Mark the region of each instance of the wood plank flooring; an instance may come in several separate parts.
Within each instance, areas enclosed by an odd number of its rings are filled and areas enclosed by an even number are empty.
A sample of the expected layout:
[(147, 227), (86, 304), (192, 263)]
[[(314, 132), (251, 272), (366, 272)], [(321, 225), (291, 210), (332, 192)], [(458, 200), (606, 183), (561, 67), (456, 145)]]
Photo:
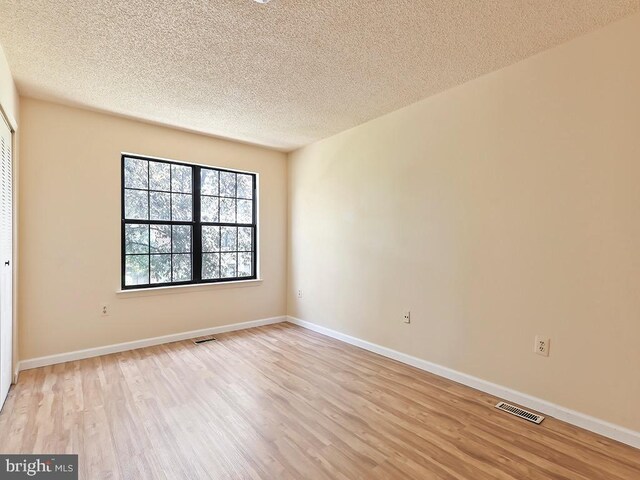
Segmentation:
[(219, 335), (217, 341), (196, 345), (186, 341), (25, 371), (12, 389), (0, 419), (0, 453), (79, 453), (80, 479), (346, 479), (497, 479), (514, 480), (535, 479), (625, 480), (640, 479), (640, 451), (547, 417), (539, 427), (494, 409), (497, 398), (287, 323)]

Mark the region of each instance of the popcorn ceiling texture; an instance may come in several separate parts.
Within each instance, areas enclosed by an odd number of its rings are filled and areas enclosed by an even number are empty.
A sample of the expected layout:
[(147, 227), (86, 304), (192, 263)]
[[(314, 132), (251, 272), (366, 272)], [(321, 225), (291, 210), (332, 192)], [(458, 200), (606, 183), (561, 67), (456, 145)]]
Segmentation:
[(0, 0), (0, 37), (21, 94), (86, 107), (285, 150), (290, 150), (349, 128), (433, 94), (508, 65), (637, 11), (639, 0), (484, 0), (480, 1), (404, 0), (275, 0), (263, 5), (250, 0), (174, 0), (169, 2), (141, 0)]

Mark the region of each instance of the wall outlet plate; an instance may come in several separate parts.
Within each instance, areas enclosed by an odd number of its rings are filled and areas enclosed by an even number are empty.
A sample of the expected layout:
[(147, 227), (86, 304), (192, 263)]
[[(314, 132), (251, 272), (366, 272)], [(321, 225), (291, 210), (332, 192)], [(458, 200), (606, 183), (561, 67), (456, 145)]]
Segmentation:
[(104, 303), (100, 305), (100, 316), (104, 317), (105, 316), (109, 316), (110, 311), (109, 306), (108, 304)]
[(403, 314), (403, 322), (406, 324), (410, 324), (411, 322), (411, 315), (410, 311), (405, 311)]
[(537, 335), (535, 338), (534, 351), (536, 354), (547, 357), (549, 356), (550, 339), (541, 335)]
[(299, 289), (298, 288), (297, 294), (297, 298), (303, 298), (303, 290)]

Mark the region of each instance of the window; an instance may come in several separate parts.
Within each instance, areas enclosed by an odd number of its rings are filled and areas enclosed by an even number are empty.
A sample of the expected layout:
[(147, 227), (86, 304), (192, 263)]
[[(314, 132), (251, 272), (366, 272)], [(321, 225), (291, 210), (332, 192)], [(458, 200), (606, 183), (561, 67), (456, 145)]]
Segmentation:
[(131, 155), (122, 155), (122, 259), (121, 272), (123, 289), (220, 282), (255, 279), (257, 262), (256, 179), (255, 174)]

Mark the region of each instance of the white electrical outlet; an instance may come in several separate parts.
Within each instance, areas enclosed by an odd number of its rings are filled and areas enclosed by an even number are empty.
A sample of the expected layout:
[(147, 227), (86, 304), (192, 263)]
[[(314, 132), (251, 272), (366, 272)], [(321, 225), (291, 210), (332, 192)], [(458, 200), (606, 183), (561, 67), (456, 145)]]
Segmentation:
[(299, 298), (303, 298), (303, 290), (299, 289), (297, 293), (297, 297)]
[(405, 311), (403, 314), (403, 322), (406, 324), (410, 324), (411, 322), (411, 315), (410, 311)]
[(109, 314), (109, 308), (108, 304), (104, 303), (100, 305), (100, 316), (108, 316)]
[(535, 338), (534, 352), (539, 355), (547, 357), (549, 355), (550, 339), (539, 335), (538, 334)]

